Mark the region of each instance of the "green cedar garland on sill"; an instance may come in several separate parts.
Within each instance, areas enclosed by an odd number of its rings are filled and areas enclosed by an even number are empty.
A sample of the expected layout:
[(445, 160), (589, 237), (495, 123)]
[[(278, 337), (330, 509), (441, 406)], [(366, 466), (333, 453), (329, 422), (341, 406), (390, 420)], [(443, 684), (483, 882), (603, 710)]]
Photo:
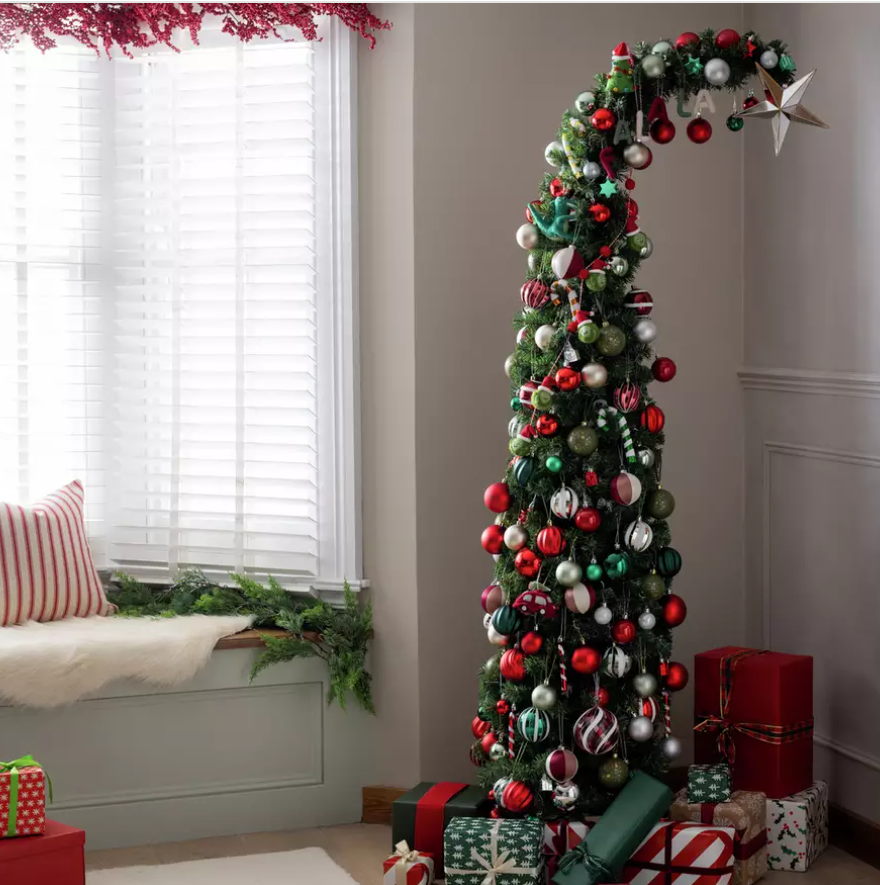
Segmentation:
[(230, 575), (235, 586), (218, 586), (197, 570), (187, 570), (170, 587), (159, 589), (147, 586), (130, 576), (117, 572), (107, 598), (118, 607), (120, 617), (198, 615), (253, 615), (255, 629), (276, 627), (287, 631), (291, 635), (282, 637), (264, 636), (265, 648), (252, 667), (251, 679), (271, 665), (302, 657), (318, 657), (325, 661), (329, 674), (328, 703), (336, 700), (344, 710), (349, 692), (366, 711), (374, 713), (371, 691), (371, 677), (366, 668), (367, 645), (372, 636), (372, 609), (370, 603), (362, 604), (346, 582), (344, 586), (344, 605), (338, 608), (320, 600), (300, 597), (287, 591), (271, 576), (265, 585), (243, 575)]

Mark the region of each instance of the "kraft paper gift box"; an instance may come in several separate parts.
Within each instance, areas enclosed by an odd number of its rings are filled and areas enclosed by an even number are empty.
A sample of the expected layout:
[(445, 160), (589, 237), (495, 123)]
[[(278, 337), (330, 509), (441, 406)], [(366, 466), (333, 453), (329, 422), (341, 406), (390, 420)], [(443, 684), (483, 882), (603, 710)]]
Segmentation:
[(432, 856), (428, 853), (411, 850), (406, 842), (402, 841), (395, 846), (395, 852), (383, 862), (383, 885), (431, 885), (434, 881), (434, 861)]
[(794, 795), (779, 799), (768, 800), (766, 804), (766, 818), (769, 868), (776, 870), (806, 871), (810, 865), (828, 845), (828, 788), (824, 781), (815, 781), (812, 786)]
[(734, 867), (731, 885), (751, 885), (767, 872), (766, 796), (762, 793), (741, 791), (734, 792), (727, 803), (689, 803), (686, 790), (681, 790), (671, 808), (670, 816), (673, 820), (698, 822), (723, 827), (731, 827), (735, 830), (734, 847)]
[(515, 819), (467, 818), (453, 818), (444, 835), (446, 885), (481, 885), (488, 880), (497, 885), (543, 885), (544, 873), (544, 858), (542, 854), (543, 824), (535, 818)]

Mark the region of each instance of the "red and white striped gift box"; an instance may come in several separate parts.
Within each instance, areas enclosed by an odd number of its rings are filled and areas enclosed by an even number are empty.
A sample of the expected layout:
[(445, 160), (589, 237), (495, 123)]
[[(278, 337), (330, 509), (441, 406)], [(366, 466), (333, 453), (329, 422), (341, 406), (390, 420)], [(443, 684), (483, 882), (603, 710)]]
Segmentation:
[(583, 841), (596, 819), (590, 821), (578, 820), (567, 820), (545, 821), (542, 848), (542, 853), (545, 858), (546, 882), (550, 882), (557, 869), (560, 858), (573, 849)]
[(687, 822), (662, 821), (656, 825), (633, 854), (624, 869), (623, 881), (633, 885), (729, 885), (733, 871), (735, 830), (730, 827), (719, 827)]

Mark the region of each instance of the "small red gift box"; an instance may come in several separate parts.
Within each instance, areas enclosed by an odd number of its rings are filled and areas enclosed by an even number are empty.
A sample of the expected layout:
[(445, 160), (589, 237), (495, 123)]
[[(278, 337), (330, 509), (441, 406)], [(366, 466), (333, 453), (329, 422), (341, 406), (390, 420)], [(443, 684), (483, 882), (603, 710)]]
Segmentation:
[(735, 831), (731, 828), (706, 826), (701, 824), (662, 821), (656, 825), (637, 849), (625, 866), (622, 879), (630, 885), (670, 885), (680, 879), (688, 885), (729, 885), (734, 868), (733, 863)]
[(35, 836), (43, 833), (45, 824), (46, 778), (44, 771), (32, 757), (28, 756), (9, 762), (0, 762), (0, 838), (20, 836)]
[(395, 847), (395, 853), (386, 859), (383, 863), (383, 885), (431, 885), (434, 881), (434, 860), (431, 854), (410, 849), (407, 841), (401, 841)]
[(44, 834), (26, 839), (9, 839), (0, 841), (0, 881), (5, 885), (85, 885), (84, 845), (85, 841), (85, 831), (47, 819)]
[(695, 693), (695, 760), (702, 763), (714, 762), (723, 756), (732, 766), (733, 790), (764, 792), (772, 799), (802, 791), (812, 783), (812, 657), (734, 647), (724, 647), (695, 655), (694, 671)]

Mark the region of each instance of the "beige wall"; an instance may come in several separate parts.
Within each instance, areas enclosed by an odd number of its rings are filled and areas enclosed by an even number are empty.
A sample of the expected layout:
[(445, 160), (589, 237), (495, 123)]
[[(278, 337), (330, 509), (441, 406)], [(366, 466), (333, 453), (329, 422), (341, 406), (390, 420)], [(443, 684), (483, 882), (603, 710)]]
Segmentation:
[[(780, 34), (788, 40), (804, 74), (816, 65), (820, 69), (803, 102), (833, 127), (828, 131), (792, 125), (780, 158), (773, 158), (765, 123), (746, 124), (745, 350), (746, 374), (747, 603), (749, 641), (815, 656), (816, 769), (830, 780), (832, 799), (871, 819), (880, 821), (880, 774), (878, 688), (877, 526), (880, 521), (880, 351), (876, 345), (880, 306), (875, 289), (880, 278), (878, 183), (879, 124), (873, 108), (880, 81), (880, 68), (870, 62), (880, 27), (878, 5), (764, 4), (747, 8), (747, 21), (763, 34)], [(845, 57), (855, 60), (853, 66), (837, 63)]]

